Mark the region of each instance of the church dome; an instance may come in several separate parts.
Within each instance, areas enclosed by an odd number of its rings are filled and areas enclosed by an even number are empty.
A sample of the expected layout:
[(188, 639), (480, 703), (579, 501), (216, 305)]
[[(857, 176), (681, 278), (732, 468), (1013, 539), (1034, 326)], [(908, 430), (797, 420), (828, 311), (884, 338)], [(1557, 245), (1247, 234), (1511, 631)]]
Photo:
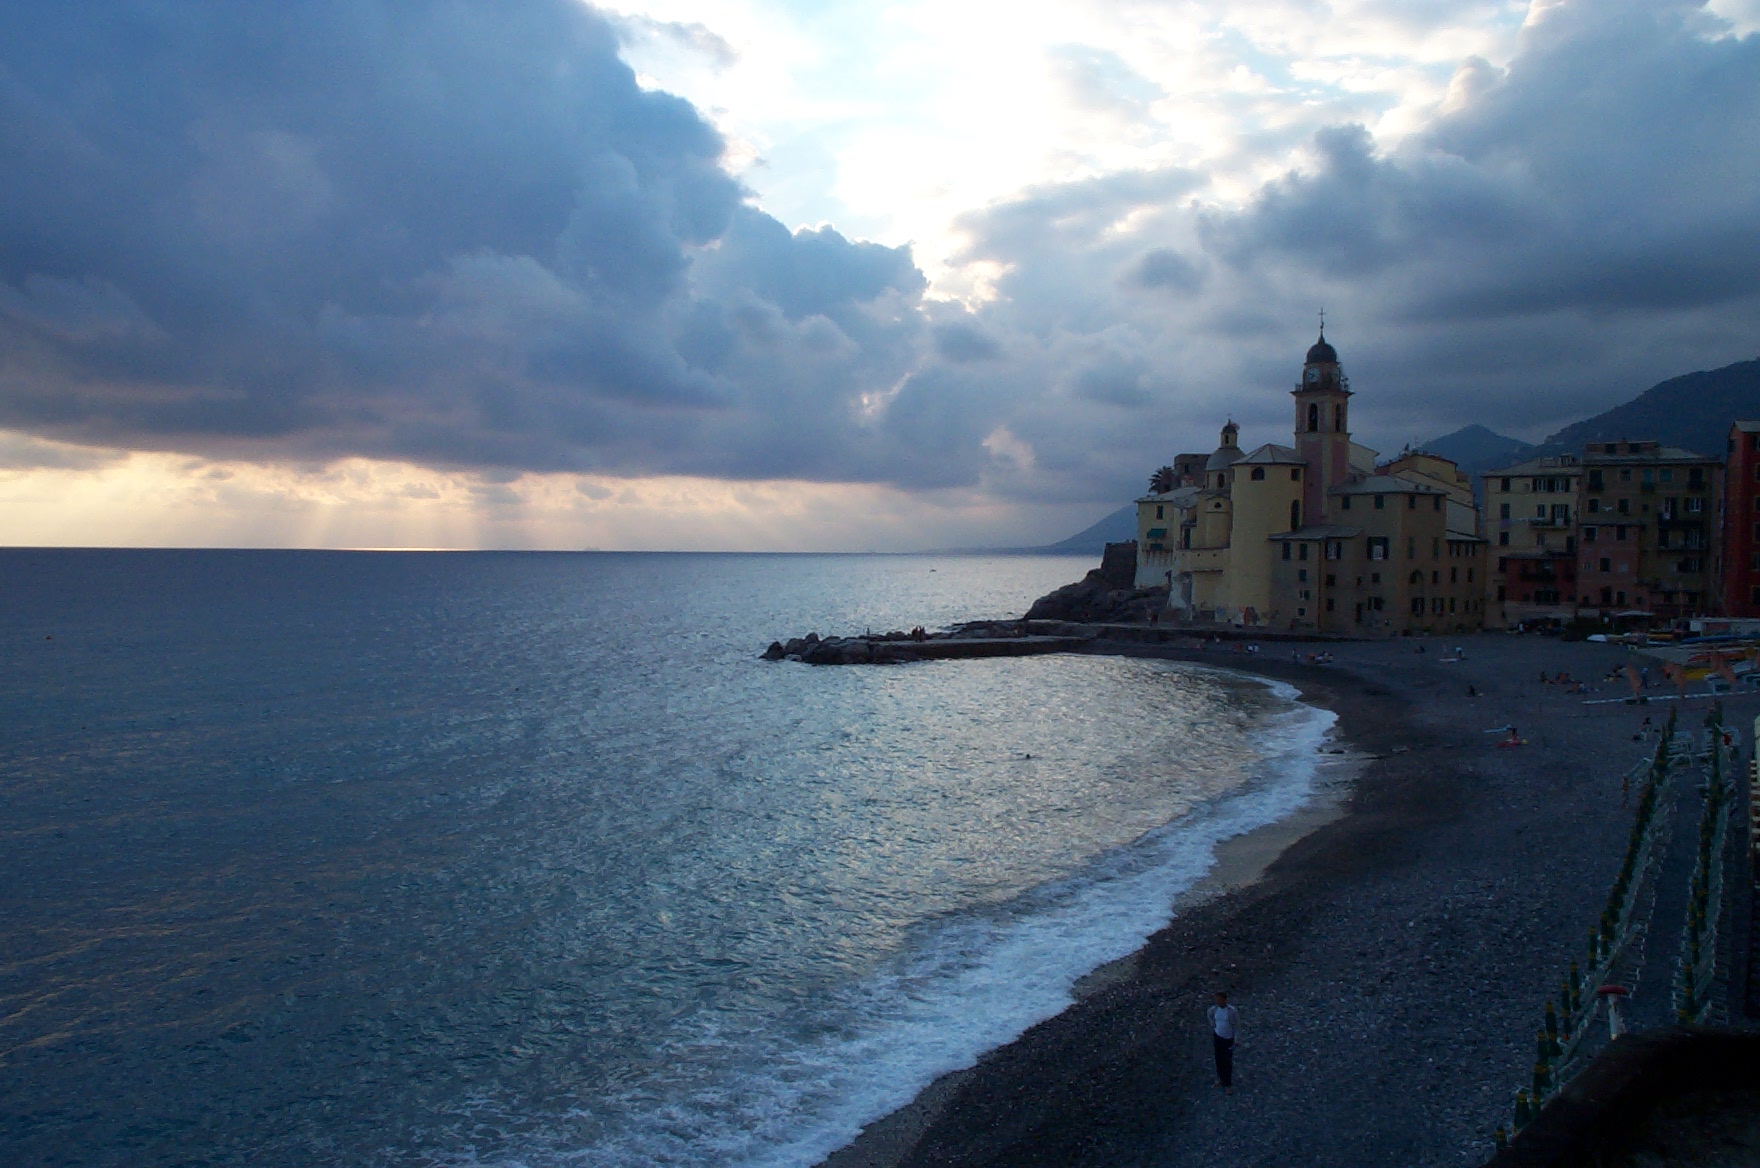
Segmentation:
[(1206, 471), (1213, 471), (1225, 469), (1244, 456), (1244, 452), (1236, 445), (1225, 445), (1218, 448), (1208, 459), (1205, 466)]
[(1336, 350), (1326, 341), (1322, 330), (1317, 341), (1307, 352), (1305, 359), (1306, 364), (1328, 363), (1337, 364), (1338, 358)]

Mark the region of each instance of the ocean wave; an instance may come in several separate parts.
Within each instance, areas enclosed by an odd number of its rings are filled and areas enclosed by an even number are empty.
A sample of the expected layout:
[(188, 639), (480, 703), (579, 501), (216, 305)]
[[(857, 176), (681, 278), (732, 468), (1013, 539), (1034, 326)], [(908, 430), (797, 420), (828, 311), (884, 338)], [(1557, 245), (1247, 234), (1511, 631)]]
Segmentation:
[(724, 1018), (704, 1018), (671, 1039), (679, 1068), (702, 1065), (704, 1048), (722, 1047), (721, 1072), (707, 1082), (646, 1083), (616, 1103), (625, 1120), (589, 1148), (553, 1149), (528, 1161), (587, 1162), (612, 1168), (640, 1165), (737, 1165), (743, 1168), (807, 1168), (853, 1140), (862, 1128), (907, 1104), (940, 1076), (966, 1067), (1072, 1004), (1077, 982), (1097, 969), (1136, 951), (1172, 918), (1176, 904), (1213, 870), (1219, 844), (1297, 813), (1314, 798), (1330, 756), (1321, 752), (1336, 720), (1332, 712), (1300, 704), (1296, 688), (1275, 681), (1263, 683), (1280, 702), (1256, 724), (1249, 739), (1260, 756), (1247, 783), (1124, 846), (1098, 856), (1072, 875), (1032, 888), (999, 904), (930, 922), (915, 932), (908, 947), (875, 973), (756, 1031), (734, 1027)]

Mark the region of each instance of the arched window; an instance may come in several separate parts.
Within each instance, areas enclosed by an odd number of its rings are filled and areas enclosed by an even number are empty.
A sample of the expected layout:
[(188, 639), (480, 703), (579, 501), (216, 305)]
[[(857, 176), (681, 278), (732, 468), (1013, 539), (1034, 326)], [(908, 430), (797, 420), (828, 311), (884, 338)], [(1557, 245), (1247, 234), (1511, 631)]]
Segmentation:
[(1317, 403), (1310, 403), (1308, 410), (1308, 420), (1307, 429), (1311, 432), (1317, 432), (1319, 429), (1319, 412)]
[(1301, 502), (1299, 500), (1290, 502), (1290, 530), (1298, 530), (1301, 526)]
[(1252, 481), (1263, 481), (1265, 478), (1265, 472), (1263, 467), (1254, 467), (1251, 471), (1250, 477)]
[(1334, 416), (1335, 432), (1344, 432), (1345, 428), (1345, 411), (1343, 403), (1335, 404)]

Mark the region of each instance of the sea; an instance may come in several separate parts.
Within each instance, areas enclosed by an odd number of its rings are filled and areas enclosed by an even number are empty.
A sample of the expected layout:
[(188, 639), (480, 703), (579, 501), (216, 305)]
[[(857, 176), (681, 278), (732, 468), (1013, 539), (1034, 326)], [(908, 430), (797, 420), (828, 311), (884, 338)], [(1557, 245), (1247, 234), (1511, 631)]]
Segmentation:
[(1285, 687), (1198, 665), (1082, 654), (845, 668), (759, 660), (771, 639), (1019, 616), (1037, 595), (1080, 577), (1094, 561), (1067, 557), (465, 553), (0, 549), (0, 1164), (19, 1165), (811, 1166), (946, 1074), (1065, 1008), (1080, 977), (1137, 949), (1212, 866), (1219, 842), (1291, 814), (1315, 795), (1332, 718)]

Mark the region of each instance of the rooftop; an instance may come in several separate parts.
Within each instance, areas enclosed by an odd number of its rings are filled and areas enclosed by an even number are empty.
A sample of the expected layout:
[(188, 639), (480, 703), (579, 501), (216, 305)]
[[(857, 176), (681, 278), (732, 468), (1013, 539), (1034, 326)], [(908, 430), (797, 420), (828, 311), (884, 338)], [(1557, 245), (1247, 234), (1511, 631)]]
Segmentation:
[(1697, 462), (1709, 464), (1720, 463), (1720, 459), (1679, 448), (1652, 442), (1624, 442), (1612, 443), (1592, 442), (1587, 445), (1583, 458), (1584, 463), (1607, 465), (1671, 462)]
[(1297, 454), (1294, 449), (1271, 443), (1267, 443), (1255, 449), (1240, 459), (1237, 464), (1276, 465), (1306, 465), (1306, 461)]
[(1531, 459), (1507, 467), (1481, 472), (1481, 477), (1487, 478), (1502, 477), (1516, 477), (1546, 473), (1563, 472), (1567, 474), (1581, 472), (1581, 462), (1576, 455), (1558, 455)]
[(1446, 491), (1437, 487), (1387, 475), (1371, 475), (1359, 480), (1333, 487), (1328, 494), (1335, 495), (1358, 494), (1392, 494), (1407, 493), (1429, 495), (1447, 495)]

